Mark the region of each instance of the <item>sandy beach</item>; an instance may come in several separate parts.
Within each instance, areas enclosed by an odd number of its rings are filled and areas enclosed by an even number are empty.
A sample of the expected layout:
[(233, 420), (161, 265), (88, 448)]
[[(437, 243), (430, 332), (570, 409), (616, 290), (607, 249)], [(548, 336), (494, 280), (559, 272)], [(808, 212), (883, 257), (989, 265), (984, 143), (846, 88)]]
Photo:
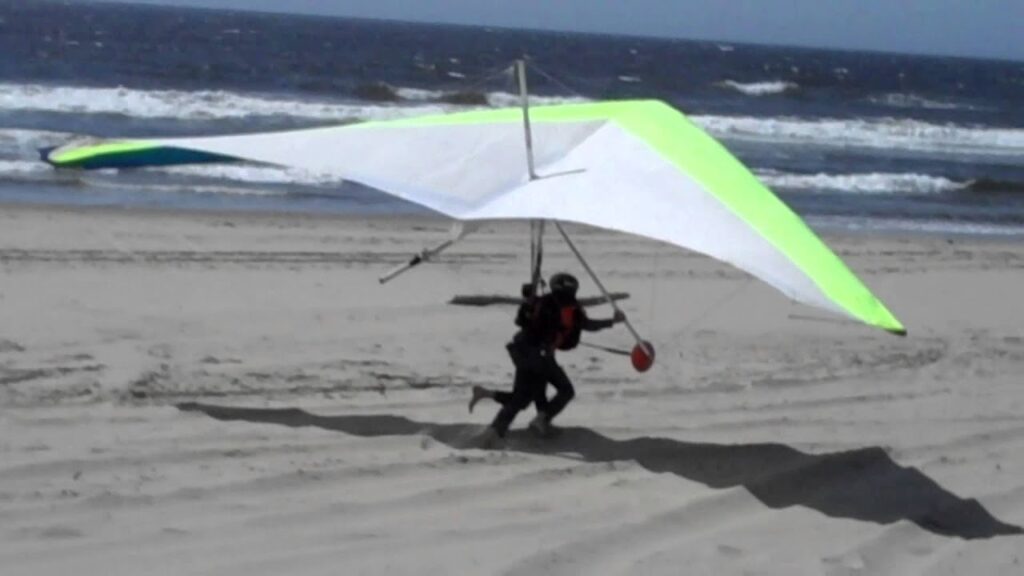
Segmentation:
[[(909, 328), (909, 338), (899, 338), (800, 306), (726, 265), (681, 250), (591, 229), (571, 229), (610, 288), (631, 293), (623, 307), (659, 353), (652, 371), (637, 375), (626, 358), (583, 348), (561, 356), (579, 394), (559, 420), (565, 432), (545, 442), (522, 431), (533, 411), (520, 416), (504, 449), (479, 450), (467, 441), (494, 417), (495, 404), (466, 411), (471, 385), (510, 388), (512, 366), (503, 347), (514, 331), (511, 306), (466, 307), (447, 304), (454, 295), (516, 294), (529, 269), (525, 224), (490, 224), (439, 259), (381, 287), (376, 278), (414, 253), (445, 238), (449, 224), (440, 220), (178, 213), (135, 210), (4, 207), (0, 209), (0, 575), (57, 574), (894, 574), (1024, 574), (1024, 244), (959, 237), (831, 237), (824, 238)], [(546, 269), (581, 272), (562, 243), (551, 236)], [(629, 334), (620, 328), (591, 337), (593, 344), (628, 348)]]

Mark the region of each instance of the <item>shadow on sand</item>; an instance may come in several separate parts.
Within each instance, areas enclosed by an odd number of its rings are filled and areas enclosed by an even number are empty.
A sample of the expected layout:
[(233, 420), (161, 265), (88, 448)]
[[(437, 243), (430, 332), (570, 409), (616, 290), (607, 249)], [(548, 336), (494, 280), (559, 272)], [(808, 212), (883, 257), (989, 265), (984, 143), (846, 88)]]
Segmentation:
[[(820, 455), (803, 453), (783, 444), (717, 445), (648, 437), (625, 440), (612, 439), (586, 428), (567, 428), (555, 441), (539, 442), (521, 432), (511, 434), (509, 450), (535, 454), (572, 455), (588, 462), (634, 461), (651, 472), (669, 473), (716, 488), (742, 486), (769, 508), (803, 506), (831, 516), (887, 524), (906, 519), (933, 533), (967, 539), (977, 539), (1024, 533), (1020, 527), (1004, 523), (992, 516), (977, 500), (958, 498), (914, 467), (904, 467), (894, 462), (882, 448), (874, 447)], [(193, 403), (178, 404), (180, 410), (201, 412), (215, 419), (278, 424), (293, 427), (317, 427), (363, 437), (398, 435), (424, 435), (459, 450), (471, 447), (466, 441), (482, 428), (476, 425), (419, 422), (393, 415), (318, 416), (298, 409), (269, 409), (226, 407)]]

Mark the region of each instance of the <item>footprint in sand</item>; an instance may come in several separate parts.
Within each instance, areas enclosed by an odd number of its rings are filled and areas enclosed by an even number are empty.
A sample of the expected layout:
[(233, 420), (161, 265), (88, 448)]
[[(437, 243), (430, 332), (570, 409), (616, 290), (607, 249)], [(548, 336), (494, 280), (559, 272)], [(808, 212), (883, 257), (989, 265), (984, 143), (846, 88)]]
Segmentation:
[(823, 563), (839, 567), (849, 572), (859, 573), (866, 569), (866, 564), (862, 556), (856, 553), (851, 553), (840, 556), (827, 557), (822, 559)]
[(723, 544), (717, 546), (718, 552), (724, 556), (731, 558), (735, 558), (739, 557), (743, 555), (743, 551), (739, 548)]
[(39, 532), (39, 536), (45, 539), (68, 539), (84, 537), (84, 533), (77, 529), (64, 526), (53, 526), (44, 529)]
[(24, 352), (25, 348), (14, 341), (5, 339), (0, 339), (0, 353), (20, 352)]

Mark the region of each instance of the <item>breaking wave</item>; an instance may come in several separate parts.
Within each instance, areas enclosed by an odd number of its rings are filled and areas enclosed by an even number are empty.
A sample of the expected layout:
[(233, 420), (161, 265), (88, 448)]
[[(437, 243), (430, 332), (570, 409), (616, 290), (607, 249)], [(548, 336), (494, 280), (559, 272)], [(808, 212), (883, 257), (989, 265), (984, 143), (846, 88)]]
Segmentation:
[(0, 177), (20, 176), (37, 175), (42, 175), (51, 171), (49, 166), (41, 162), (35, 162), (20, 160), (0, 160)]
[(0, 84), (0, 110), (58, 112), (84, 114), (113, 114), (142, 118), (173, 118), (185, 120), (210, 119), (232, 119), (259, 116), (283, 116), (334, 120), (385, 119), (444, 112), (446, 107), (439, 104), (425, 104), (413, 106), (380, 105), (277, 98), (216, 91), (137, 90), (125, 88), (99, 88)]
[(880, 194), (923, 195), (964, 191), (979, 195), (994, 194), (1017, 194), (1024, 193), (1024, 182), (989, 178), (980, 178), (963, 181), (954, 180), (941, 176), (910, 173), (806, 174), (790, 173), (772, 170), (759, 170), (754, 173), (769, 188), (796, 191), (827, 191), (856, 194)]
[[(330, 121), (380, 120), (465, 109), (466, 105), (451, 104), (440, 100), (453, 96), (448, 92), (410, 88), (395, 88), (400, 101), (393, 103), (319, 101), (215, 91), (136, 90), (124, 88), (57, 87), (34, 84), (0, 84), (0, 111), (34, 111), (85, 114), (115, 114), (129, 117), (192, 120), (238, 119), (275, 116)], [(1001, 153), (1019, 155), (1024, 153), (1024, 130), (927, 123), (922, 121), (896, 118), (866, 119), (823, 119), (813, 120), (785, 117), (765, 118), (742, 116), (719, 116), (701, 115), (690, 118), (717, 137), (838, 147), (852, 147), (972, 153)], [(31, 142), (64, 140), (59, 134), (6, 131), (0, 135), (0, 148), (25, 147)], [(504, 92), (481, 93), (490, 106), (517, 106), (518, 95)], [(586, 102), (585, 98), (531, 96), (531, 102), (538, 105)], [(759, 85), (745, 85), (750, 91), (769, 88), (751, 88)]]
[[(248, 186), (273, 184), (288, 185), (314, 185), (327, 183), (327, 179), (290, 170), (245, 165), (191, 166), (140, 170), (135, 174), (165, 174), (179, 177), (186, 176), (194, 179), (170, 183), (161, 183), (134, 178), (126, 180), (120, 178), (117, 170), (105, 170), (86, 172), (56, 170), (41, 161), (13, 160), (0, 160), (0, 181), (11, 182), (41, 182), (57, 184), (87, 184), (92, 187), (101, 188), (128, 189), (140, 192), (170, 192), (204, 194), (261, 195), (286, 195), (288, 191)], [(195, 177), (207, 181), (219, 181), (219, 184), (197, 182)]]
[[(468, 107), (441, 101), (453, 95), (448, 92), (410, 88), (395, 88), (400, 101), (393, 103), (367, 103), (318, 101), (213, 91), (136, 90), (121, 88), (56, 87), (33, 84), (0, 84), (0, 111), (36, 111), (84, 114), (113, 114), (142, 118), (172, 118), (184, 120), (233, 119), (264, 116), (292, 117), (333, 121), (378, 120), (452, 111)], [(717, 137), (792, 142), (834, 147), (899, 148), (918, 151), (989, 152), (1000, 149), (1013, 154), (1024, 154), (1024, 130), (933, 124), (916, 120), (892, 118), (874, 119), (830, 119), (810, 120), (783, 117), (771, 118), (716, 116), (693, 116), (693, 120)], [(0, 147), (22, 147), (48, 137), (52, 142), (58, 134), (45, 135), (28, 131), (5, 131), (0, 137)], [(490, 106), (516, 106), (519, 101), (517, 95), (504, 92), (480, 93)], [(538, 105), (585, 102), (584, 98), (532, 96), (530, 101)], [(778, 90), (784, 82), (743, 85), (749, 91)]]
[[(518, 104), (518, 96), (504, 92), (472, 93), (447, 92), (407, 88), (394, 88), (395, 100), (386, 103), (344, 102), (242, 94), (224, 91), (139, 90), (124, 88), (101, 88), (54, 86), (34, 84), (0, 84), (0, 110), (49, 112), (83, 114), (112, 114), (141, 118), (171, 118), (185, 120), (235, 119), (264, 116), (293, 117), (337, 121), (382, 120), (428, 114), (439, 114), (472, 105), (509, 106)], [(586, 101), (581, 98), (531, 96), (531, 102), (539, 105)], [(376, 100), (388, 100), (380, 96)]]
[(280, 168), (269, 166), (256, 166), (241, 164), (212, 165), (192, 165), (146, 169), (146, 172), (209, 179), (228, 180), (247, 183), (262, 184), (299, 185), (318, 186), (332, 184), (336, 185), (341, 183), (337, 177), (298, 169)]
[(795, 83), (781, 80), (750, 83), (742, 83), (731, 80), (726, 80), (715, 84), (718, 86), (732, 89), (749, 96), (760, 96), (780, 94), (797, 90), (799, 89), (799, 85)]
[(288, 196), (293, 193), (288, 190), (228, 185), (198, 185), (194, 183), (148, 184), (141, 186), (137, 183), (121, 181), (115, 178), (101, 179), (94, 176), (90, 173), (87, 177), (89, 186), (100, 189), (121, 190), (144, 194), (172, 194), (213, 196), (218, 195), (272, 197), (280, 197)]
[(764, 171), (757, 174), (760, 180), (772, 188), (795, 190), (820, 190), (867, 194), (932, 194), (966, 189), (971, 186), (971, 182), (957, 182), (943, 177), (920, 174), (880, 173), (850, 174), (795, 174), (772, 171)]
[(34, 157), (37, 150), (41, 147), (53, 145), (65, 142), (72, 138), (72, 134), (59, 132), (18, 129), (2, 129), (0, 133), (0, 156), (27, 157)]
[[(294, 97), (259, 95), (214, 91), (151, 91), (114, 88), (57, 87), (34, 84), (0, 84), (0, 112), (30, 110), (82, 114), (119, 114), (127, 117), (180, 119), (227, 119), (272, 116), (340, 121), (385, 119), (469, 109), (465, 106), (438, 102), (451, 96), (451, 92), (413, 88), (395, 88), (397, 103), (309, 101)], [(690, 118), (711, 134), (727, 141), (781, 144), (827, 148), (852, 148), (964, 155), (983, 154), (988, 157), (1013, 158), (1024, 156), (1024, 129), (939, 124), (900, 118), (860, 119), (805, 119), (786, 117), (767, 117), (699, 115)], [(793, 190), (820, 190), (867, 194), (933, 194), (967, 189), (979, 193), (1020, 192), (1022, 184), (995, 180), (957, 181), (938, 175), (902, 173), (799, 174), (765, 171), (759, 175), (769, 187)], [(337, 185), (339, 181), (329, 176), (266, 166), (238, 164), (234, 165), (206, 165), (157, 169), (151, 171), (185, 178), (236, 182), (243, 186), (278, 186), (320, 187)], [(68, 133), (43, 130), (5, 129), (0, 130), (0, 173), (13, 178), (36, 178), (49, 168), (36, 160), (36, 148), (64, 143), (71, 137)], [(490, 106), (517, 106), (519, 96), (504, 92), (482, 93)], [(537, 105), (585, 102), (581, 97), (530, 97)]]
[[(540, 96), (530, 95), (530, 101), (531, 105), (553, 105), (579, 103), (583, 103), (593, 101), (586, 98), (575, 96), (568, 97), (552, 96)], [(517, 94), (513, 94), (505, 92), (492, 92), (488, 94), (488, 100), (492, 106), (503, 107), (519, 106), (520, 102), (520, 98)]]
[(807, 217), (808, 223), (815, 228), (874, 233), (882, 232), (917, 233), (949, 235), (1018, 237), (1024, 235), (1024, 225), (974, 222), (960, 222), (945, 220), (923, 220), (900, 218), (867, 218), (851, 216), (819, 216), (813, 215)]
[(952, 110), (968, 110), (975, 111), (983, 109), (969, 104), (933, 100), (912, 94), (894, 93), (890, 93), (882, 95), (869, 97), (868, 101), (885, 107), (907, 109)]
[(899, 149), (928, 152), (982, 153), (1019, 155), (1024, 153), (1024, 129), (976, 127), (932, 124), (915, 120), (890, 118), (865, 120), (853, 119), (831, 119), (809, 120), (794, 118), (768, 118), (713, 116), (693, 116), (692, 120), (716, 136), (723, 138), (744, 139), (784, 143), (807, 144), (825, 147), (852, 147), (878, 149)]

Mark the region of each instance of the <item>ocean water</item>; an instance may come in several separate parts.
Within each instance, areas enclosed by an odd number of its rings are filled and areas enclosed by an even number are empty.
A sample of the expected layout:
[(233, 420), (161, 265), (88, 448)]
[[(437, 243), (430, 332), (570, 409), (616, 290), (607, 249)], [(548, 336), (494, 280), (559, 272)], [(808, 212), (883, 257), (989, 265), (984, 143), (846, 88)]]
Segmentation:
[(89, 173), (60, 173), (39, 162), (36, 148), (59, 144), (75, 136), (158, 136), (233, 133), (323, 125), (517, 103), (509, 63), (524, 54), (532, 63), (531, 89), (537, 104), (623, 98), (659, 98), (674, 105), (723, 142), (814, 227), (852, 230), (1024, 235), (1024, 63), (754, 46), (739, 44), (381, 22), (330, 18), (19, 0), (0, 0), (0, 202), (346, 213), (410, 213), (421, 209), (354, 184), (326, 182), (314, 175), (274, 168), (238, 165)]

